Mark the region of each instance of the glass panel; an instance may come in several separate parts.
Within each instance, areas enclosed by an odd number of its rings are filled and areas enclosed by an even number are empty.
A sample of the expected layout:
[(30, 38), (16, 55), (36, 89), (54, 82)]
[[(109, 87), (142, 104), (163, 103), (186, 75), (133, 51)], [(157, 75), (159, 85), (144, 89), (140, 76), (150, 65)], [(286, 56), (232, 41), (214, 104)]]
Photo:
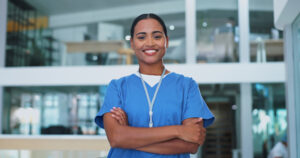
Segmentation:
[(263, 2), (262, 1), (250, 0), (249, 5), (250, 13), (249, 11), (250, 27), (250, 58), (251, 62), (256, 62), (279, 61), (283, 61), (283, 32), (276, 29), (274, 25), (273, 6), (273, 0), (267, 0)]
[[(300, 111), (300, 71), (300, 45), (299, 47), (300, 39), (300, 13), (293, 23), (292, 27), (293, 31), (292, 36), (293, 34), (293, 44), (294, 50), (293, 48), (293, 53), (294, 59), (293, 57), (294, 63), (294, 82), (295, 96), (294, 94), (295, 100), (295, 109), (296, 111)], [(300, 127), (299, 122), (300, 124), (300, 116), (296, 114), (296, 126), (297, 144), (300, 144), (300, 134), (299, 136)], [(298, 150), (297, 155), (298, 153), (297, 157), (300, 157), (300, 153)]]
[[(169, 37), (169, 46), (165, 58), (165, 63), (185, 63), (185, 45), (184, 41), (185, 33), (185, 0), (180, 0), (173, 1), (169, 0), (155, 0), (150, 2), (145, 0), (138, 1), (128, 4), (127, 1), (120, 0), (114, 1), (92, 1), (88, 3), (84, 1), (76, 1), (76, 2), (65, 0), (60, 1), (59, 3), (70, 7), (57, 7), (57, 4), (50, 1), (41, 1), (41, 2), (26, 0), (19, 2), (15, 0), (8, 0), (7, 36), (6, 55), (6, 66), (64, 66), (87, 65), (108, 65), (137, 64), (137, 60), (130, 46), (130, 29), (133, 19), (141, 13), (149, 13), (153, 12), (161, 16), (166, 23)], [(172, 10), (165, 10), (166, 6), (173, 6)], [(131, 14), (134, 9), (135, 14)], [(67, 20), (59, 20), (61, 19), (69, 19)]]
[(240, 86), (237, 84), (213, 84), (205, 85), (201, 84), (200, 87), (201, 93), (204, 99), (212, 112), (215, 116), (215, 121), (211, 126), (207, 128), (205, 144), (202, 147), (202, 151), (201, 158), (212, 157), (216, 158), (221, 157), (233, 157), (238, 154), (238, 151), (240, 139), (239, 137), (240, 131), (240, 127), (239, 123), (240, 115), (239, 109)]
[(253, 106), (252, 115), (252, 121), (253, 141), (254, 157), (256, 158), (267, 157), (269, 152), (273, 148), (276, 143), (285, 139), (286, 141), (287, 119), (287, 114), (285, 98), (285, 88), (283, 83), (265, 84), (257, 83), (252, 85)]
[(92, 135), (97, 134), (104, 135), (104, 130), (98, 128), (94, 122), (94, 118), (100, 107), (103, 102), (103, 97), (107, 86), (69, 86), (67, 87), (4, 87), (4, 98), (3, 115), (1, 115), (3, 121), (2, 128), (2, 134), (27, 134), (31, 135), (48, 134), (79, 134)]
[(237, 0), (228, 0), (220, 2), (221, 1), (213, 1), (197, 0), (197, 13), (196, 11), (197, 19), (196, 23), (197, 25), (197, 62), (199, 63), (206, 62), (204, 63), (225, 62), (238, 62), (238, 45), (239, 41), (238, 24), (238, 5)]
[(53, 157), (58, 158), (106, 158), (108, 154), (108, 152), (106, 151), (58, 151), (38, 150), (0, 150), (0, 157), (3, 158), (49, 158)]

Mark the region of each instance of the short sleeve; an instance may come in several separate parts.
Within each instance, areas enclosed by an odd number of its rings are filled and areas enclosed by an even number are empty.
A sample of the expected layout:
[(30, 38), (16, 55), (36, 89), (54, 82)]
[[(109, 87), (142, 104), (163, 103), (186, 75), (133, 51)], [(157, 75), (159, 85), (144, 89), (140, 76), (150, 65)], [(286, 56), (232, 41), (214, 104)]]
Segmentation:
[(95, 123), (102, 128), (104, 128), (103, 121), (103, 115), (106, 113), (110, 112), (110, 110), (114, 107), (121, 107), (121, 102), (120, 91), (118, 89), (116, 82), (116, 80), (112, 80), (109, 84), (107, 90), (106, 89), (106, 94), (104, 100), (104, 102), (100, 110), (97, 114), (95, 118)]
[(214, 119), (214, 117), (201, 95), (200, 91), (197, 84), (194, 80), (191, 79), (190, 81), (188, 90), (185, 92), (187, 93), (186, 95), (187, 97), (185, 103), (184, 101), (183, 110), (183, 117), (182, 115), (183, 120), (190, 118), (199, 117), (203, 118), (204, 122), (204, 127), (207, 127), (213, 123)]

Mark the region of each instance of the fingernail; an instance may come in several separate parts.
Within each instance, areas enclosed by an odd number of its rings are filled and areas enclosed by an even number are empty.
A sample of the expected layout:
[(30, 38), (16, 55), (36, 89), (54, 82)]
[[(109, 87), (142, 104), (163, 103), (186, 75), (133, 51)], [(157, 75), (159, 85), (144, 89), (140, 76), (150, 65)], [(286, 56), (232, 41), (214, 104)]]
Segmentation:
[(112, 117), (115, 117), (114, 113), (113, 115), (112, 113)]

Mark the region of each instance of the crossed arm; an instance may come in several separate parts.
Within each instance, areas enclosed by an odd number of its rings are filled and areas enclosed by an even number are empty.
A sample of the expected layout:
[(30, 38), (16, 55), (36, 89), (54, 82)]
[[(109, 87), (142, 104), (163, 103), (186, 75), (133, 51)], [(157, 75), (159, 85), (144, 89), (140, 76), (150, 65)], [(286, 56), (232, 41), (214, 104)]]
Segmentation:
[(125, 112), (120, 109), (116, 108), (110, 112), (104, 115), (104, 126), (111, 146), (121, 148), (134, 149), (142, 151), (160, 154), (169, 154), (192, 153), (196, 153), (199, 145), (202, 145), (205, 139), (205, 134), (206, 130), (203, 126), (203, 121), (199, 118), (192, 118), (184, 120), (181, 125), (173, 126), (169, 126), (150, 128), (142, 128), (132, 127), (128, 126), (127, 116)]

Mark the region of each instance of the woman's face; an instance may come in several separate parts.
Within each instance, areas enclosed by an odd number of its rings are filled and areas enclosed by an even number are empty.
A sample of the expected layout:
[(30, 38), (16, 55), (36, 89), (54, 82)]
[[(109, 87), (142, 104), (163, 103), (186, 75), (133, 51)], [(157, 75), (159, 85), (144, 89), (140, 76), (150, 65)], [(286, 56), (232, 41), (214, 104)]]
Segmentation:
[(145, 64), (154, 64), (162, 61), (162, 59), (165, 53), (168, 46), (168, 39), (165, 35), (163, 29), (161, 25), (157, 20), (153, 19), (145, 19), (138, 22), (134, 29), (133, 37), (131, 39), (131, 46), (135, 53), (139, 61)]

